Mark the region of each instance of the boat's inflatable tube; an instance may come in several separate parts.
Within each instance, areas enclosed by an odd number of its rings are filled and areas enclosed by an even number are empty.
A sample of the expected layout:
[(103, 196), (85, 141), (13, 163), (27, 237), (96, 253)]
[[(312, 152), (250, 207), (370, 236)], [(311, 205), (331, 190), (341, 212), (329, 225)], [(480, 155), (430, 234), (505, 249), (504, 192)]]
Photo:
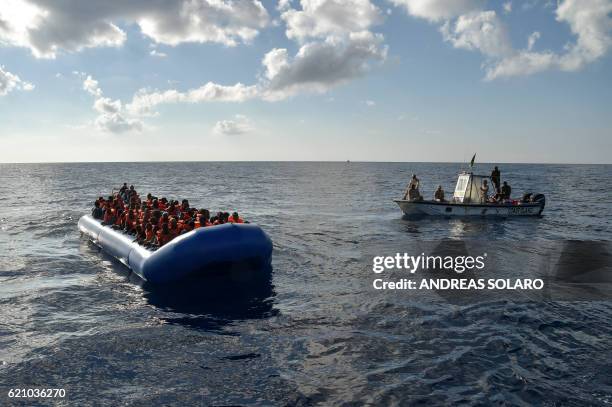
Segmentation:
[(163, 283), (183, 280), (189, 277), (206, 275), (215, 266), (221, 264), (231, 264), (254, 260), (260, 264), (270, 264), (273, 243), (261, 228), (253, 224), (226, 224), (212, 227), (200, 228), (179, 236), (156, 251), (152, 251), (133, 241), (133, 237), (103, 225), (91, 216), (85, 214), (78, 222), (78, 229), (106, 252), (120, 261), (145, 280), (152, 283)]

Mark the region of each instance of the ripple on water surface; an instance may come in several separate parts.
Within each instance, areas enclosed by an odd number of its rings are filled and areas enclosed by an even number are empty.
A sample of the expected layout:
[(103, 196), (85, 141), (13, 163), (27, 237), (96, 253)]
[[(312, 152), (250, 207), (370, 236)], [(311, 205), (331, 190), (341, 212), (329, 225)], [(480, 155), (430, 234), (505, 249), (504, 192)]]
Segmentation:
[[(529, 190), (546, 193), (547, 205), (543, 218), (500, 221), (447, 219), (405, 220), (392, 200), (398, 197), (411, 173), (419, 174), (424, 195), (429, 196), (439, 183), (452, 192), (458, 166), (454, 164), (368, 163), (104, 163), (96, 164), (0, 165), (0, 183), (5, 189), (0, 204), (0, 387), (66, 387), (68, 403), (87, 406), (92, 400), (111, 405), (195, 404), (316, 405), (379, 403), (386, 405), (426, 404), (518, 404), (609, 405), (612, 401), (610, 384), (612, 333), (609, 324), (612, 307), (605, 296), (610, 264), (610, 216), (612, 200), (601, 199), (600, 186), (612, 183), (611, 166), (502, 165), (502, 174), (518, 193)], [(123, 182), (133, 183), (141, 191), (189, 199), (194, 206), (241, 211), (241, 215), (260, 224), (274, 240), (273, 273), (267, 289), (250, 296), (227, 290), (167, 295), (138, 284), (123, 267), (80, 238), (76, 228), (78, 217), (89, 211), (90, 202)], [(545, 299), (528, 295), (458, 297), (453, 293), (435, 291), (416, 296), (405, 293), (372, 293), (371, 255), (446, 249), (462, 252), (490, 249), (497, 275), (512, 271), (516, 276), (546, 275), (553, 284)], [(447, 239), (465, 243), (460, 247), (448, 246)], [(573, 294), (560, 301), (554, 296), (560, 292)], [(489, 172), (488, 166), (481, 165), (476, 172)], [(512, 269), (513, 263), (529, 266)], [(6, 405), (4, 390), (0, 402)]]

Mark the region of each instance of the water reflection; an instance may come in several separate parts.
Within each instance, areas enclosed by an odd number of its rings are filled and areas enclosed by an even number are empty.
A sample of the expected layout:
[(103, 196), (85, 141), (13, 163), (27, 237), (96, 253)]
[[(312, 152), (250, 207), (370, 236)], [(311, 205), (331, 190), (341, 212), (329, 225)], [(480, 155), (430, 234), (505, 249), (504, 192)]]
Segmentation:
[(85, 257), (100, 263), (103, 268), (141, 288), (143, 297), (148, 304), (165, 311), (185, 315), (162, 319), (166, 322), (180, 324), (207, 330), (216, 330), (236, 320), (267, 318), (278, 312), (273, 308), (274, 292), (272, 282), (272, 266), (247, 263), (232, 265), (219, 265), (216, 269), (208, 270), (206, 276), (190, 279), (176, 283), (157, 285), (146, 282), (97, 246), (83, 239), (79, 248)]
[(184, 315), (163, 319), (169, 323), (179, 324), (207, 330), (214, 330), (234, 321), (249, 319), (260, 319), (275, 315), (277, 311), (273, 308), (274, 292), (272, 282), (272, 268), (267, 266), (254, 269), (247, 265), (242, 265), (242, 269), (238, 268), (225, 269), (216, 274), (172, 284), (156, 285), (148, 283), (142, 283), (144, 296), (149, 304), (166, 311), (183, 314)]

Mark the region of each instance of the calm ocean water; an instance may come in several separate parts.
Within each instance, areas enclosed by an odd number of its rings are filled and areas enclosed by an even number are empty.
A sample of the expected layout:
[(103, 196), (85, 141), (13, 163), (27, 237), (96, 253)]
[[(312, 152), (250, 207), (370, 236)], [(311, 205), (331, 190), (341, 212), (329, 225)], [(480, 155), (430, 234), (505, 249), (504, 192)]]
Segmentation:
[[(612, 165), (501, 165), (503, 179), (509, 180), (517, 196), (526, 190), (547, 194), (547, 205), (542, 218), (502, 220), (404, 220), (392, 199), (399, 197), (412, 172), (420, 176), (423, 194), (430, 197), (438, 183), (451, 193), (459, 164), (396, 163), (112, 163), (106, 164), (0, 164), (0, 405), (6, 405), (9, 388), (49, 387), (66, 389), (65, 405), (208, 405), (212, 404), (291, 405), (380, 403), (385, 405), (466, 403), (477, 404), (609, 405), (612, 401), (612, 303), (609, 294), (611, 255)], [(188, 199), (194, 206), (238, 211), (246, 218), (261, 225), (274, 240), (272, 281), (267, 297), (244, 302), (230, 292), (217, 302), (202, 298), (185, 302), (165, 298), (136, 283), (125, 269), (80, 237), (76, 224), (79, 217), (90, 210), (92, 200), (124, 182), (133, 183), (140, 192)], [(447, 293), (375, 292), (372, 288), (371, 256), (436, 250), (489, 251), (494, 266), (488, 272), (501, 277), (529, 276), (544, 272), (555, 283), (544, 298), (523, 295), (455, 297)], [(52, 403), (48, 401), (21, 401), (25, 405)], [(479, 165), (477, 171), (489, 173), (489, 165)]]

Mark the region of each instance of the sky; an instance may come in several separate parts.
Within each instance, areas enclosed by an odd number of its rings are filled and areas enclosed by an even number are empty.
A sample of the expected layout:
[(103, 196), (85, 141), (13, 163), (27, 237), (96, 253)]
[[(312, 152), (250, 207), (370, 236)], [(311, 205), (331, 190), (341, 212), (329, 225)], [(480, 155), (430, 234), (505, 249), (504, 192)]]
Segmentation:
[(1, 0), (0, 5), (0, 162), (183, 161), (315, 160), (467, 162), (475, 152), (481, 162), (582, 163), (612, 163), (612, 0), (527, 0), (523, 1), (443, 0)]

